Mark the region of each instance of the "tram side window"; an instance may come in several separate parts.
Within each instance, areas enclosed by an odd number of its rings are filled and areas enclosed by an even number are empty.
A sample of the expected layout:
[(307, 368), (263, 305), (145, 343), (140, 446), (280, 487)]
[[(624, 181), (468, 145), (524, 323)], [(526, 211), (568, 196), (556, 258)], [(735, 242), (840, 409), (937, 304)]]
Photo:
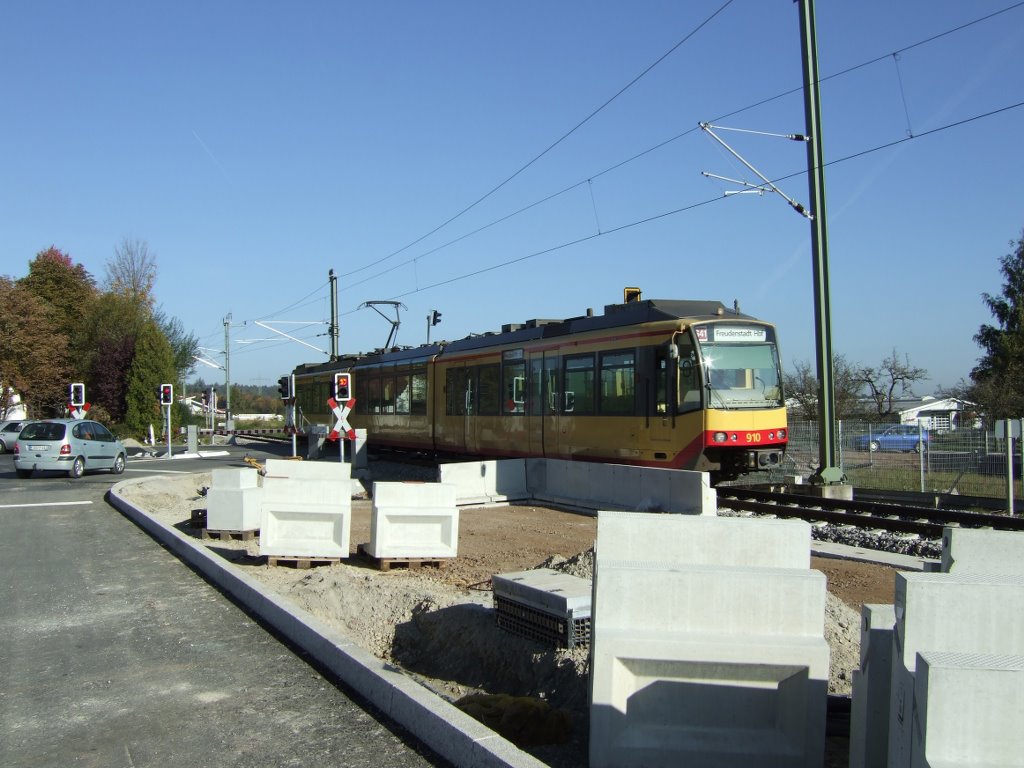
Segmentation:
[(422, 369), (411, 373), (411, 413), (415, 415), (423, 415), (427, 413), (427, 374)]
[(687, 342), (678, 344), (679, 354), (678, 362), (679, 366), (678, 380), (679, 384), (679, 411), (683, 413), (701, 409), (701, 394), (702, 388), (700, 372), (700, 368), (697, 363), (695, 350), (692, 344)]
[(460, 368), (449, 368), (446, 372), (446, 415), (462, 416), (472, 413), (472, 369)]
[(635, 356), (634, 351), (601, 353), (600, 358), (600, 413), (610, 415), (633, 415), (635, 406)]
[(410, 378), (409, 374), (398, 374), (395, 380), (396, 393), (395, 400), (395, 414), (410, 414), (411, 402)]
[(669, 414), (668, 403), (668, 363), (667, 352), (663, 349), (659, 349), (656, 354), (655, 359), (655, 413), (661, 416), (665, 416)]
[[(379, 377), (367, 377), (364, 384), (366, 407), (366, 412), (370, 414), (376, 414), (380, 413), (380, 394), (381, 382)], [(357, 397), (357, 404), (359, 402)]]
[(500, 385), (500, 368), (498, 364), (480, 366), (478, 369), (477, 408), (478, 415), (498, 415), (500, 411), (501, 390)]
[(564, 381), (563, 412), (578, 415), (589, 415), (594, 414), (595, 372), (593, 355), (566, 357), (564, 363)]
[(525, 361), (504, 364), (502, 389), (503, 401), (503, 412), (507, 414), (521, 414), (525, 412), (525, 399), (526, 395), (525, 388)]

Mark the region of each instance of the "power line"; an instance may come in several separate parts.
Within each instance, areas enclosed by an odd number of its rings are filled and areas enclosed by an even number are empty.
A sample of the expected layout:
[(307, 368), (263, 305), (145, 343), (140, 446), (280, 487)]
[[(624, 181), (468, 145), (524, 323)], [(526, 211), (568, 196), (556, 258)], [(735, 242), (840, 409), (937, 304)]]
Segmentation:
[(537, 162), (577, 131), (617, 99), (690, 39), (727, 8), (735, 0), (726, 0), (726, 2), (700, 23), (670, 49), (597, 108), (532, 159), (475, 201), (428, 232), (403, 247), (376, 261), (340, 275), (340, 277), (348, 277), (381, 264), (407, 250), (461, 217), (497, 192)]
[[(344, 286), (342, 290), (354, 288), (414, 263), (421, 259), (504, 222), (640, 159), (696, 132), (698, 128), (690, 128), (566, 187), (537, 201), (411, 258)], [(522, 168), (477, 201), (424, 236), (374, 263), (366, 265), (343, 276), (349, 276), (381, 264), (438, 231), (474, 207), (510, 181), (585, 124), (660, 63), (727, 7), (727, 2), (601, 106)], [(1024, 0), (1007, 7), (902, 47), (892, 52), (872, 58), (821, 78), (818, 82), (825, 82), (848, 74), (936, 41), (1023, 6)], [(710, 122), (717, 122), (743, 113), (785, 97), (802, 91), (802, 85), (779, 93), (714, 118)]]
[[(451, 284), (568, 248), (601, 237), (614, 234), (672, 216), (687, 212), (713, 203), (728, 199), (722, 195), (638, 220), (610, 229), (585, 236), (467, 273), (399, 294), (393, 298), (402, 298), (435, 288)], [(997, 115), (1024, 106), (1024, 100), (1020, 102), (967, 118), (917, 134), (909, 136), (871, 148), (825, 163), (826, 167), (849, 161), (911, 141)], [(772, 180), (776, 182), (807, 174), (805, 169)]]

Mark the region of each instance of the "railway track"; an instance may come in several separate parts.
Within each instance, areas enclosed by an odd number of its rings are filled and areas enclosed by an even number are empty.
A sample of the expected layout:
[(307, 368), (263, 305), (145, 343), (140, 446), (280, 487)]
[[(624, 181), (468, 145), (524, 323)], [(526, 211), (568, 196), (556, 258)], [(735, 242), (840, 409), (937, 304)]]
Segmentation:
[(822, 498), (801, 493), (782, 492), (738, 486), (721, 486), (717, 488), (719, 507), (735, 511), (794, 518), (899, 534), (916, 534), (927, 539), (940, 539), (945, 526), (956, 526), (1014, 531), (1024, 531), (1024, 518), (1003, 514), (914, 506), (901, 500), (890, 503), (876, 499), (848, 500)]

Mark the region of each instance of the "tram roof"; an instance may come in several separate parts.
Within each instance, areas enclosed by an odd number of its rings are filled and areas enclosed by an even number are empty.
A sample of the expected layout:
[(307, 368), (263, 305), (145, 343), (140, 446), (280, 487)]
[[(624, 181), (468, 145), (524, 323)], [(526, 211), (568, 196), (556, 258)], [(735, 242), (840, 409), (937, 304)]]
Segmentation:
[(719, 301), (647, 299), (621, 304), (606, 305), (602, 315), (596, 315), (589, 311), (586, 315), (560, 320), (529, 320), (524, 323), (503, 326), (502, 331), (477, 334), (449, 342), (438, 342), (415, 347), (376, 351), (371, 353), (343, 356), (336, 362), (304, 365), (295, 370), (312, 373), (327, 370), (334, 370), (347, 365), (373, 363), (377, 359), (391, 363), (427, 359), (444, 351), (455, 352), (516, 343), (624, 326), (671, 320), (689, 319), (703, 321), (719, 319), (741, 319), (752, 320), (757, 318), (727, 308)]

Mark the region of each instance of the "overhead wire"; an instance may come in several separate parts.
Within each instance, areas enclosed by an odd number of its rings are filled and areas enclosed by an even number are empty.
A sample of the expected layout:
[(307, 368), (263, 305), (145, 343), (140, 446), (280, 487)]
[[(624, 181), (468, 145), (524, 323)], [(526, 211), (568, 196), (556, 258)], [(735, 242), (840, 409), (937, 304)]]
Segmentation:
[(342, 274), (341, 277), (349, 277), (383, 263), (411, 248), (455, 221), (489, 198), (536, 163), (595, 117), (673, 53), (683, 45), (734, 2), (734, 0), (727, 1), (702, 21), (667, 51), (608, 99), (550, 145), (489, 191), (454, 215), (405, 246), (376, 261)]
[[(698, 128), (692, 127), (650, 147), (543, 198), (429, 250), (357, 281), (347, 283), (342, 290), (349, 290), (395, 271), (521, 214), (640, 159), (696, 132)], [(384, 258), (341, 276), (349, 276), (384, 262), (447, 225), (498, 190), (583, 125), (677, 49), (726, 7), (726, 3), (622, 89), (547, 149), (485, 196), (423, 237)], [(1024, 0), (897, 49), (893, 52), (877, 56), (821, 78), (819, 84), (840, 77), (936, 41), (1023, 6)], [(711, 119), (712, 123), (727, 119), (802, 91), (804, 86), (798, 86)]]

